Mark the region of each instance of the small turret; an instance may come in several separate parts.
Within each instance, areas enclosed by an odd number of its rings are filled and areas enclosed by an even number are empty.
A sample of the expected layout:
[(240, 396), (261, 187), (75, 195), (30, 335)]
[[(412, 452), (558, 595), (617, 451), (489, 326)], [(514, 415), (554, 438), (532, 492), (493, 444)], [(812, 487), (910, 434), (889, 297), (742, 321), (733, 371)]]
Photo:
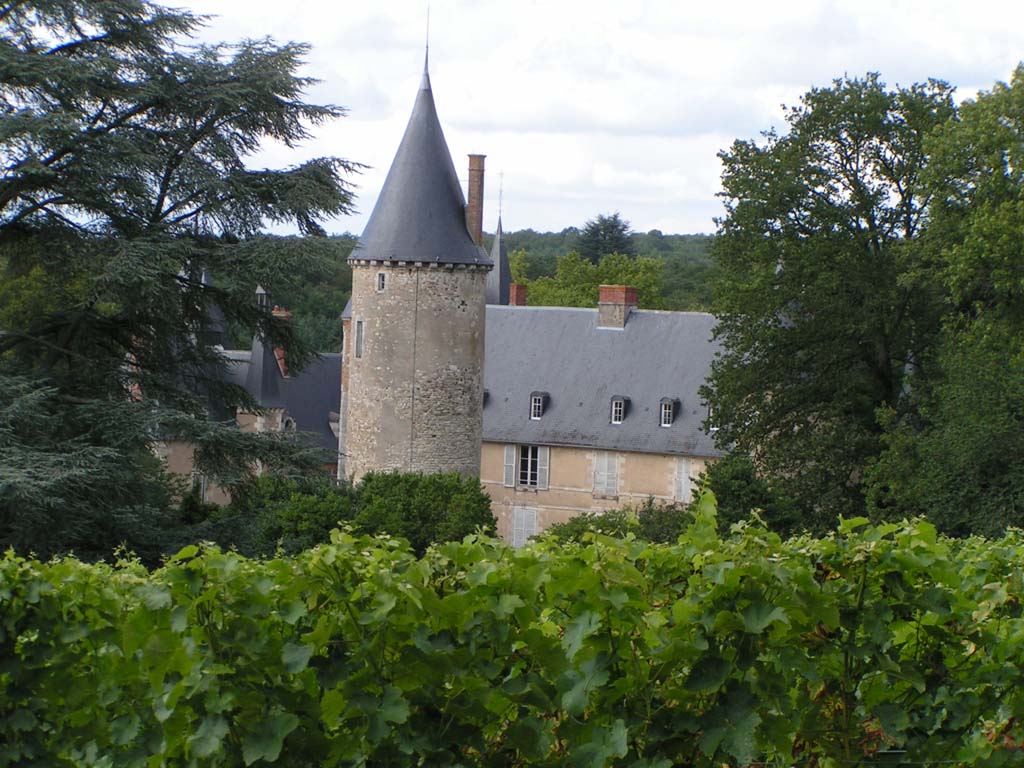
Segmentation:
[(499, 214), (497, 228), (490, 254), (490, 258), (494, 265), (493, 270), (488, 274), (486, 292), (486, 303), (494, 305), (509, 305), (509, 288), (511, 281), (510, 266), (506, 246), (503, 239), (503, 232), (501, 218)]

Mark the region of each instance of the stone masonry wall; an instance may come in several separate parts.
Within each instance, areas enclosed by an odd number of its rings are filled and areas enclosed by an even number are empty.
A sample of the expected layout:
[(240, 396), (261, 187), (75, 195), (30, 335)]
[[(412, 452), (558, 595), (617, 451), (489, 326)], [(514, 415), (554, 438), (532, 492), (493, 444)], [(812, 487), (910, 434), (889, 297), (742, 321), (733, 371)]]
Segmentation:
[[(357, 480), (370, 470), (439, 472), (456, 471), (466, 476), (479, 476), (482, 427), (482, 369), (483, 365), (486, 269), (474, 266), (362, 264), (353, 264), (353, 298), (348, 378), (347, 417), (345, 428), (346, 474)], [(356, 358), (355, 342), (358, 322), (363, 321), (363, 356)], [(385, 274), (385, 290), (377, 291), (378, 273)]]

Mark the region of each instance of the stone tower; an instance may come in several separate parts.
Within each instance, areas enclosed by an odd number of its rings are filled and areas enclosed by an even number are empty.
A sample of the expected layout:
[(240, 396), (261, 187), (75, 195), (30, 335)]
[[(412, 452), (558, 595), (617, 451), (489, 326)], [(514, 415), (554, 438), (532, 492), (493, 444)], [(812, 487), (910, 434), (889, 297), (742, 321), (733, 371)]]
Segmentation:
[(458, 472), (465, 476), (479, 476), (482, 429), (485, 287), (492, 263), (470, 230), (479, 232), (483, 189), (483, 156), (470, 157), (470, 205), (466, 203), (436, 112), (426, 66), (410, 120), (377, 202), (359, 242), (348, 259), (352, 269), (352, 299), (346, 326), (343, 389), (345, 476), (357, 480), (370, 471)]

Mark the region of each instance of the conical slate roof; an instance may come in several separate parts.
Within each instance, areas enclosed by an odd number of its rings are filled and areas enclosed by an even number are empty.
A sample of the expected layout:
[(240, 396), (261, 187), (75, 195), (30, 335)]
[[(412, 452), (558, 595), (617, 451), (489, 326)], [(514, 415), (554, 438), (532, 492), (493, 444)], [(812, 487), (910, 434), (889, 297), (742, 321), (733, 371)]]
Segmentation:
[(253, 341), (250, 362), (244, 384), (245, 388), (262, 407), (280, 407), (282, 403), (279, 385), (280, 372), (274, 352), (268, 343), (256, 336)]
[(379, 197), (360, 240), (349, 256), (349, 260), (415, 261), (451, 264), (489, 264), (486, 254), (473, 241), (467, 229), (465, 217), (465, 199), (437, 116), (428, 73), (425, 69), (410, 120)]
[(486, 303), (496, 305), (509, 305), (509, 288), (511, 281), (510, 268), (506, 246), (503, 239), (503, 233), (500, 215), (495, 236), (491, 249), (490, 258), (495, 267), (488, 273), (485, 291)]

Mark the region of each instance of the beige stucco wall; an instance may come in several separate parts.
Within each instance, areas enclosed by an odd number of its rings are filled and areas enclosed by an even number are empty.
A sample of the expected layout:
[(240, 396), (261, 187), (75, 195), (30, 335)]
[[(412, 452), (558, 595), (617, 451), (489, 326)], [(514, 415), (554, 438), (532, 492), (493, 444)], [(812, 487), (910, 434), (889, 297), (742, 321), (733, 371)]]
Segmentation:
[[(348, 356), (348, 390), (345, 400), (345, 474), (357, 480), (370, 470), (422, 471), (427, 473), (455, 471), (467, 476), (479, 475), (482, 408), (486, 268), (473, 265), (396, 265), (367, 262), (353, 264), (352, 317), (350, 331), (354, 344)], [(364, 323), (362, 356), (355, 356), (355, 338), (359, 322)], [(377, 274), (385, 273), (385, 290), (377, 291)]]
[[(188, 483), (192, 482), (194, 475), (194, 446), (190, 443), (179, 441), (160, 442), (156, 447), (156, 454), (164, 460), (168, 472), (180, 476)], [(211, 481), (206, 482), (202, 501), (220, 505), (224, 505), (230, 503), (230, 496), (227, 491)]]
[[(504, 443), (483, 442), (481, 452), (481, 482), (491, 498), (499, 535), (510, 542), (513, 510), (515, 506), (536, 508), (538, 533), (553, 524), (563, 522), (579, 514), (639, 505), (649, 498), (666, 503), (689, 500), (676, 498), (677, 472), (684, 467), (689, 466), (689, 476), (695, 480), (703, 471), (710, 458), (629, 452), (615, 452), (618, 475), (618, 494), (613, 496), (594, 492), (595, 460), (600, 452), (593, 449), (553, 446), (549, 448), (549, 484), (547, 490), (504, 486)], [(683, 457), (689, 462), (679, 462)]]

